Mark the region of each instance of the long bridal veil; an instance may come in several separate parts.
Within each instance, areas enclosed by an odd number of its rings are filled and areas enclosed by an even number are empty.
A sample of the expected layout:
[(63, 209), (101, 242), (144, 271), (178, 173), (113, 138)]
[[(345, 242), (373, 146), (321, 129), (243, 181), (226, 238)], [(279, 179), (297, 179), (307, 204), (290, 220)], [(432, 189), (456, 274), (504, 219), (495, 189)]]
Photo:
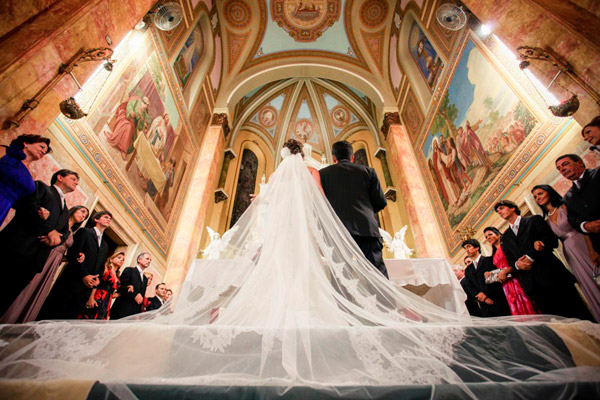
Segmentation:
[(175, 304), (166, 304), (162, 309), (124, 320), (104, 322), (59, 321), (0, 326), (0, 376), (5, 379), (92, 379), (107, 383), (121, 382), (147, 384), (208, 385), (227, 387), (244, 385), (276, 387), (282, 393), (290, 387), (301, 386), (342, 394), (362, 387), (360, 398), (375, 397), (392, 387), (409, 384), (418, 387), (453, 387), (472, 397), (486, 396), (474, 384), (511, 383), (514, 397), (526, 396), (525, 383), (551, 382), (559, 377), (562, 381), (585, 382), (600, 380), (598, 373), (600, 332), (594, 323), (538, 316), (515, 319), (472, 320), (444, 310), (403, 289), (396, 288), (367, 262), (311, 177), (300, 156), (283, 149), (284, 158), (263, 191), (219, 244), (220, 258), (213, 260), (194, 261)]

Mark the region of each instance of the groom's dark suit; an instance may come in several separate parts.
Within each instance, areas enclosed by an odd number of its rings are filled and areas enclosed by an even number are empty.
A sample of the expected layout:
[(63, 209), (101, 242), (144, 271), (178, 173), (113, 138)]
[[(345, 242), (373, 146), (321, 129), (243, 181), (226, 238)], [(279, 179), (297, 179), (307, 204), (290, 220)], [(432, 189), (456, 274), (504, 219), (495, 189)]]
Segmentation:
[(381, 239), (376, 214), (388, 205), (374, 169), (353, 163), (348, 160), (342, 160), (338, 163), (320, 170), (321, 183), (325, 194), (335, 212), (354, 239), (367, 259), (382, 273), (387, 277), (387, 270), (383, 261)]

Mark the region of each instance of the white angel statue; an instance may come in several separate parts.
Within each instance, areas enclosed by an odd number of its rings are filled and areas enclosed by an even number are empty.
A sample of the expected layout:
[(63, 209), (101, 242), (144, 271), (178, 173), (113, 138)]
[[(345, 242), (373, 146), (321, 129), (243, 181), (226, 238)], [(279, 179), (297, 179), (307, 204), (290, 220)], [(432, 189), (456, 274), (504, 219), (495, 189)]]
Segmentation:
[(224, 233), (222, 239), (220, 234), (208, 226), (206, 228), (209, 234), (211, 241), (205, 249), (201, 251), (202, 255), (207, 259), (219, 259), (221, 253), (225, 248), (230, 240), (233, 233), (237, 230), (237, 226)]
[(380, 228), (379, 230), (384, 240), (385, 245), (394, 255), (394, 259), (405, 259), (409, 258), (414, 253), (414, 249), (410, 249), (405, 242), (405, 237), (408, 226), (406, 225), (399, 230), (399, 231), (395, 233), (393, 239), (390, 234), (384, 230)]

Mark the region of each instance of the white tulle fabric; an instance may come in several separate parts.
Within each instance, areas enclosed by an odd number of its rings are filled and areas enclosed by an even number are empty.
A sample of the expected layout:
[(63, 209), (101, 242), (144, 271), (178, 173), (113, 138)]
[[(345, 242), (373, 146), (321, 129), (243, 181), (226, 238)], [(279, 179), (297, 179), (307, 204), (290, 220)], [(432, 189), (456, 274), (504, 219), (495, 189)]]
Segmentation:
[[(558, 370), (569, 364), (558, 355), (554, 345), (536, 334), (531, 328), (549, 319), (541, 316), (519, 324), (508, 319), (474, 322), (440, 308), (405, 290), (398, 290), (365, 259), (319, 189), (300, 157), (284, 149), (282, 162), (264, 189), (232, 229), (223, 235), (220, 260), (197, 260), (192, 264), (176, 304), (168, 303), (159, 310), (120, 321), (98, 322), (64, 321), (0, 327), (0, 376), (11, 379), (95, 379), (105, 382), (119, 381), (157, 384), (268, 385), (281, 387), (306, 386), (342, 391), (344, 387), (367, 386), (372, 388), (411, 384), (417, 385), (456, 384), (467, 394), (472, 395), (458, 369), (469, 371), (483, 381), (502, 374), (493, 359), (481, 359), (477, 352), (489, 345), (484, 333), (505, 325), (511, 325), (528, 350), (537, 354)], [(455, 354), (456, 349), (466, 338), (467, 329), (473, 353)], [(514, 362), (513, 369), (527, 371), (528, 376), (536, 376), (535, 368)], [(597, 324), (587, 324), (584, 328), (597, 332)], [(375, 392), (364, 392), (364, 398)]]

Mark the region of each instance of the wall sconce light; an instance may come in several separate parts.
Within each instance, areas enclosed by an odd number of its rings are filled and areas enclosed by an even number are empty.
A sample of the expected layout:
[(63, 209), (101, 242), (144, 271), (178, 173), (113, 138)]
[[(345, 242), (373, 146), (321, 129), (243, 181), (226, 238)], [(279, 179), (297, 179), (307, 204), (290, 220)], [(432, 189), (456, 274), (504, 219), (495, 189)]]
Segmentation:
[[(521, 46), (516, 49), (521, 60), (519, 67), (522, 71), (531, 65), (531, 60), (536, 60), (548, 62), (557, 67), (559, 70), (547, 87), (547, 90), (563, 72), (574, 81), (579, 86), (600, 106), (600, 94), (577, 74), (569, 63), (558, 56), (550, 49), (545, 50), (541, 48), (528, 46)], [(561, 104), (549, 106), (550, 111), (556, 116), (561, 117), (568, 117), (573, 115), (579, 108), (579, 101), (576, 94), (572, 93), (572, 97), (562, 102)]]
[[(38, 106), (42, 98), (49, 93), (52, 88), (57, 85), (62, 78), (67, 74), (71, 76), (81, 90), (81, 86), (73, 74), (74, 68), (84, 62), (95, 61), (105, 61), (103, 66), (106, 71), (112, 71), (114, 62), (111, 58), (113, 50), (109, 48), (93, 48), (95, 49), (80, 50), (68, 64), (60, 64), (57, 75), (41, 89), (35, 94), (33, 98), (26, 100), (17, 114), (3, 122), (3, 128), (8, 129), (11, 127), (18, 127), (23, 118)], [(78, 119), (87, 115), (81, 109), (72, 97), (60, 103), (60, 109), (63, 114), (71, 119)]]

